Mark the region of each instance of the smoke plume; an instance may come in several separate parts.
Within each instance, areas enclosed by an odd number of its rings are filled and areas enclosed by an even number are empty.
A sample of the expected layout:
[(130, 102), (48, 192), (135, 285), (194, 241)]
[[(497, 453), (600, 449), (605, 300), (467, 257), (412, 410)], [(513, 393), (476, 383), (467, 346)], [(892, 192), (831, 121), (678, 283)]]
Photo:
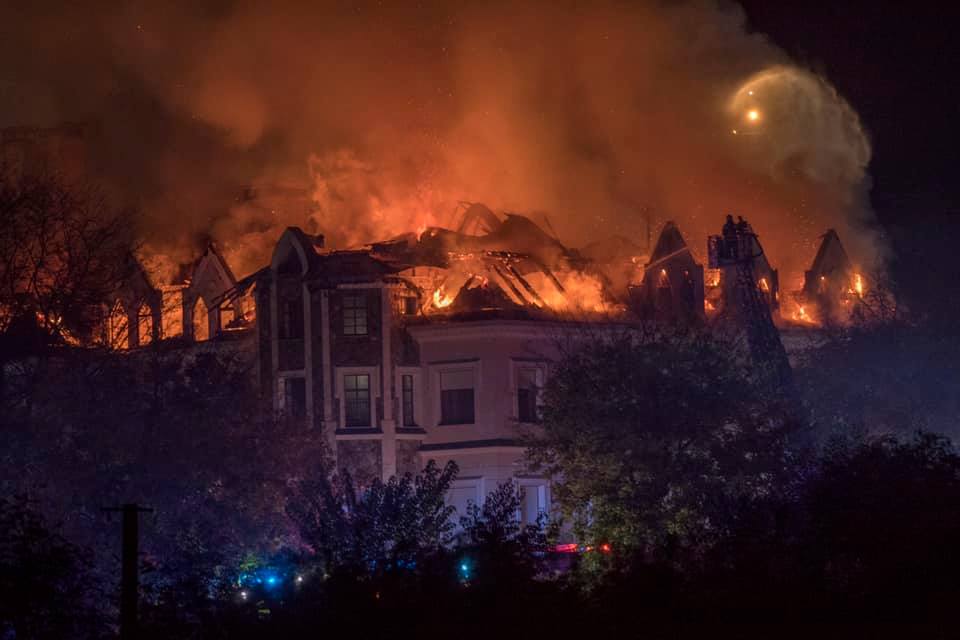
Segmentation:
[(647, 221), (675, 220), (701, 255), (706, 234), (717, 232), (724, 213), (737, 212), (752, 221), (775, 265), (795, 274), (812, 258), (818, 234), (834, 226), (864, 268), (876, 267), (883, 255), (866, 198), (870, 147), (856, 114), (825, 79), (797, 67), (763, 35), (749, 32), (741, 8), (727, 2), (578, 3), (574, 2), (498, 3), (253, 3), (226, 0), (209, 4), (133, 2), (51, 8), (42, 3), (0, 10), (0, 86), (15, 99), (0, 103), (0, 124), (49, 126), (65, 120), (96, 122), (95, 161), (97, 174), (142, 206), (141, 232), (149, 245), (183, 260), (205, 239), (215, 239), (241, 276), (265, 262), (283, 226), (296, 225), (327, 235), (328, 243), (339, 246), (382, 238), (430, 224), (449, 224), (459, 201), (482, 201), (493, 209), (544, 214), (563, 242), (574, 247), (618, 233), (644, 245)]

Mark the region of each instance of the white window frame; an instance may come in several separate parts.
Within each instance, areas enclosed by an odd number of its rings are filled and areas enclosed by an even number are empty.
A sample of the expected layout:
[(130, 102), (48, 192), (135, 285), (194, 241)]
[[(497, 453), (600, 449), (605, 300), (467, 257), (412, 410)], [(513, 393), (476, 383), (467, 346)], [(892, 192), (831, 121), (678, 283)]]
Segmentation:
[[(545, 478), (533, 478), (519, 477), (513, 479), (517, 489), (523, 490), (527, 495), (532, 490), (536, 490), (538, 511), (537, 516), (541, 514), (549, 514), (551, 507), (551, 497), (549, 480)], [(522, 510), (525, 505), (521, 504), (521, 510), (517, 515), (518, 522), (523, 522), (523, 515)]]
[[(543, 390), (547, 375), (547, 363), (543, 361), (535, 360), (511, 359), (510, 376), (511, 416), (515, 421), (519, 422), (519, 396), (518, 392), (519, 374), (521, 369), (531, 369), (536, 371), (536, 383), (538, 387), (536, 402), (538, 413), (543, 406), (542, 390)], [(536, 423), (520, 423), (523, 424), (538, 424)]]
[[(472, 359), (463, 361), (439, 363), (431, 365), (431, 382), (433, 397), (431, 402), (434, 418), (430, 421), (433, 426), (441, 428), (462, 426), (467, 427), (475, 427), (481, 423), (481, 416), (479, 408), (483, 406), (482, 401), (481, 376), (481, 364), (479, 359)], [(441, 374), (468, 370), (472, 372), (474, 396), (474, 423), (465, 423), (441, 424), (442, 418), (442, 395)]]
[[(335, 381), (336, 397), (339, 414), (338, 430), (345, 430), (377, 428), (378, 419), (377, 402), (381, 395), (380, 390), (379, 367), (335, 367)], [(360, 426), (346, 426), (346, 416), (344, 386), (344, 377), (348, 375), (368, 375), (370, 383), (370, 419), (372, 424)]]
[[(485, 480), (483, 476), (469, 476), (471, 477), (458, 478), (453, 481), (450, 487), (446, 501), (448, 505), (453, 506), (452, 501), (450, 500), (453, 489), (472, 489), (475, 493), (475, 499), (472, 503), (481, 508), (482, 508), (487, 494), (485, 490)], [(457, 511), (457, 525), (459, 528), (459, 518), (467, 515), (466, 511), (462, 512)]]

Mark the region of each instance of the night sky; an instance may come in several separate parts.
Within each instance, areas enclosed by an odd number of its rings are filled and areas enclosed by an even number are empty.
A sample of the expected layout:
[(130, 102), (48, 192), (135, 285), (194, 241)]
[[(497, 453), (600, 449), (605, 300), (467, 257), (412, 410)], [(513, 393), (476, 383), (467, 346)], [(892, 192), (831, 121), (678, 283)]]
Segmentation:
[(953, 15), (944, 2), (891, 3), (856, 0), (833, 3), (785, 3), (751, 0), (743, 2), (753, 29), (764, 33), (801, 63), (824, 73), (859, 113), (875, 146), (870, 171), (874, 181), (872, 200), (882, 222), (895, 224), (919, 215), (960, 214), (957, 204), (960, 187), (955, 177), (960, 153), (957, 148), (959, 87), (957, 79), (958, 44)]
[(955, 258), (960, 241), (960, 187), (956, 176), (960, 151), (958, 147), (958, 106), (960, 99), (957, 68), (960, 52), (953, 14), (944, 2), (887, 3), (862, 0), (824, 3), (776, 3), (759, 0), (742, 1), (753, 29), (765, 33), (799, 62), (826, 75), (859, 114), (871, 138), (874, 153), (868, 170), (872, 178), (871, 203), (893, 246), (891, 273), (899, 284), (899, 298), (915, 310), (944, 318), (948, 325), (960, 310)]
[[(952, 16), (940, 3), (792, 3), (744, 0), (749, 30), (770, 40), (744, 34), (735, 2), (597, 4), (567, 3), (356, 3), (352, 10), (295, 2), (283, 11), (258, 3), (181, 4), (130, 3), (123, 12), (106, 3), (50, 9), (12, 2), (0, 10), (0, 125), (51, 126), (64, 121), (107, 123), (98, 156), (101, 178), (140, 205), (142, 235), (173, 262), (187, 262), (211, 238), (243, 274), (259, 266), (279, 230), (290, 224), (325, 232), (332, 244), (347, 246), (445, 221), (453, 201), (480, 200), (496, 210), (549, 211), (561, 237), (593, 241), (598, 229), (629, 236), (643, 231), (637, 210), (649, 210), (656, 223), (673, 218), (699, 246), (718, 211), (737, 210), (752, 218), (784, 273), (802, 274), (824, 229), (836, 227), (854, 260), (879, 256), (872, 233), (857, 247), (862, 209), (862, 163), (837, 187), (823, 176), (845, 176), (829, 154), (801, 168), (812, 181), (778, 179), (793, 161), (844, 146), (842, 134), (811, 138), (823, 122), (805, 120), (803, 104), (783, 102), (783, 121), (795, 121), (790, 140), (770, 134), (746, 144), (728, 134), (728, 115), (717, 108), (716, 98), (767, 65), (788, 62), (822, 75), (855, 110), (870, 138), (869, 199), (893, 246), (892, 273), (928, 300), (949, 283), (954, 245), (960, 244), (957, 183), (955, 45)], [(232, 206), (241, 185), (295, 184), (309, 191), (319, 215), (279, 215)], [(779, 157), (795, 147), (806, 147), (792, 158)]]

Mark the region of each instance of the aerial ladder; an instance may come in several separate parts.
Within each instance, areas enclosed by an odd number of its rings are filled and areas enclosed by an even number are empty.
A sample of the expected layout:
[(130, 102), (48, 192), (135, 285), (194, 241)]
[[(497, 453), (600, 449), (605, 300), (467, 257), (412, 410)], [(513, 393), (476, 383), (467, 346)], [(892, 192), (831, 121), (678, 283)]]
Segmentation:
[(708, 236), (709, 267), (721, 270), (721, 283), (723, 288), (724, 314), (729, 317), (737, 317), (744, 329), (750, 354), (755, 365), (764, 368), (765, 382), (777, 390), (786, 391), (792, 388), (792, 370), (778, 330), (774, 323), (769, 305), (754, 276), (754, 262), (764, 254), (756, 234), (747, 222), (740, 218), (736, 224), (729, 214), (720, 236)]

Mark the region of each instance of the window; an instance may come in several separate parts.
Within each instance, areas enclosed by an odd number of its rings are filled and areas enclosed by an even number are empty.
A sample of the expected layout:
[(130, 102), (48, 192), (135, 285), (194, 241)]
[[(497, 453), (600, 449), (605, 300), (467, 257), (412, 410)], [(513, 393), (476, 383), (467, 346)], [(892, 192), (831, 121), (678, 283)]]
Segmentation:
[(295, 378), (283, 378), (284, 404), (283, 409), (286, 414), (292, 417), (301, 418), (306, 415), (306, 392), (305, 379), (300, 377)]
[(197, 298), (193, 311), (192, 326), (193, 324), (193, 337), (195, 341), (204, 341), (210, 338), (210, 326), (209, 312), (207, 306), (202, 298)]
[(107, 338), (108, 346), (119, 349), (129, 349), (129, 337), (128, 316), (121, 302), (118, 301), (113, 307), (109, 314), (107, 328), (108, 333)]
[(402, 375), (402, 425), (408, 427), (416, 426), (414, 407), (414, 375)]
[(152, 309), (145, 303), (139, 307), (138, 314), (138, 338), (140, 347), (148, 345), (152, 342), (153, 334), (153, 316)]
[(236, 313), (234, 304), (226, 303), (220, 307), (220, 329), (223, 330), (231, 328), (236, 324)]
[(360, 374), (356, 375), (344, 375), (345, 427), (367, 427), (372, 426), (371, 413), (370, 378), (369, 374)]
[(521, 524), (527, 525), (536, 523), (541, 514), (547, 512), (549, 508), (547, 486), (546, 482), (538, 480), (521, 480), (519, 483), (519, 489), (522, 494), (519, 517)]
[(533, 368), (520, 368), (517, 373), (517, 416), (519, 421), (523, 423), (534, 423), (539, 421), (538, 400), (539, 386), (537, 382), (537, 369)]
[(441, 424), (471, 424), (475, 423), (473, 370), (440, 372), (441, 399)]
[(343, 295), (343, 335), (362, 335), (368, 334), (367, 319), (366, 296), (364, 293), (348, 293)]
[(280, 333), (280, 337), (290, 339), (303, 337), (303, 318), (302, 301), (298, 297), (297, 299), (289, 299), (281, 301)]
[(452, 484), (446, 498), (447, 505), (454, 507), (456, 511), (451, 518), (452, 522), (457, 525), (460, 516), (465, 516), (472, 505), (482, 505), (481, 499), (483, 484), (483, 478), (457, 478)]

